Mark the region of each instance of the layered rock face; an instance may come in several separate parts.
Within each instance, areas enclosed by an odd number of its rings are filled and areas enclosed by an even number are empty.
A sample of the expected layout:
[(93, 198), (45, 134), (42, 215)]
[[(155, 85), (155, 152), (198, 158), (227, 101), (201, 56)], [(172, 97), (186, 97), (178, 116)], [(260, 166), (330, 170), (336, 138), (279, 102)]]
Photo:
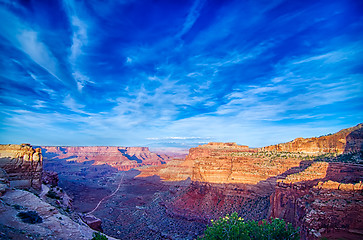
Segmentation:
[(194, 162), (189, 160), (179, 159), (174, 159), (172, 160), (167, 162), (166, 164), (158, 166), (152, 167), (140, 168), (138, 169), (142, 172), (136, 177), (148, 177), (156, 175), (160, 177), (162, 180), (169, 181), (180, 181), (185, 180), (192, 177), (193, 170), (193, 166)]
[(190, 149), (189, 155), (187, 156), (186, 161), (193, 161), (193, 170), (191, 178), (194, 181), (220, 184), (227, 183), (231, 183), (256, 184), (283, 173), (289, 169), (299, 166), (301, 161), (300, 159), (293, 155), (279, 156), (269, 153), (259, 152), (254, 149), (250, 149), (246, 146), (232, 145), (230, 143), (217, 145), (213, 143)]
[(28, 144), (17, 145), (9, 144), (7, 145), (0, 145), (0, 168), (6, 171), (8, 178), (10, 182), (10, 187), (27, 188), (32, 187), (36, 189), (41, 189), (41, 179), (43, 167), (43, 159), (42, 154), (40, 148), (35, 149)]
[(260, 152), (256, 149), (252, 149), (247, 146), (230, 143), (210, 143), (205, 145), (201, 145), (195, 148), (191, 148), (188, 155), (185, 160), (174, 160), (165, 165), (152, 168), (140, 169), (142, 177), (157, 175), (166, 181), (178, 181), (187, 179), (189, 177), (193, 181), (220, 184), (255, 184), (260, 183), (283, 173), (292, 168), (299, 167), (301, 163), (307, 155), (290, 153), (277, 154), (272, 152)]
[[(251, 149), (246, 146), (240, 146), (236, 144), (211, 143), (190, 149), (189, 154), (183, 164), (189, 167), (190, 178), (193, 182), (190, 186), (176, 194), (174, 198), (170, 199), (165, 205), (171, 214), (189, 219), (198, 219), (206, 222), (210, 219), (215, 219), (231, 212), (238, 212), (240, 216), (246, 219), (260, 220), (268, 217), (270, 204), (270, 197), (274, 190), (275, 183), (277, 178), (287, 176), (288, 173), (294, 173), (307, 166), (302, 156), (298, 154), (280, 154), (265, 152), (259, 152), (255, 149)], [(168, 180), (167, 175), (159, 174), (163, 171), (159, 170), (153, 173), (156, 173)], [(189, 172), (183, 169), (184, 173)], [(172, 171), (176, 172), (175, 167)]]
[(358, 124), (357, 126), (350, 128), (344, 129), (334, 134), (319, 137), (309, 138), (299, 138), (295, 139), (291, 142), (268, 146), (261, 149), (267, 151), (276, 151), (295, 152), (318, 153), (343, 153), (355, 151), (361, 151), (363, 148), (363, 124)]
[(104, 146), (86, 147), (50, 147), (42, 147), (44, 156), (50, 159), (66, 159), (69, 161), (85, 162), (86, 161), (94, 161), (94, 165), (98, 165), (107, 164), (119, 170), (127, 171), (127, 170), (145, 165), (160, 165), (164, 163), (170, 158), (165, 155), (153, 153), (149, 151), (148, 147), (108, 147)]
[(231, 143), (212, 143), (190, 149), (189, 154), (184, 161), (171, 162), (161, 167), (142, 169), (142, 176), (158, 175), (165, 181), (174, 181), (189, 178), (193, 181), (186, 187), (181, 187), (174, 191), (173, 197), (165, 201), (165, 206), (169, 214), (195, 221), (207, 221), (235, 211), (243, 218), (258, 220), (272, 216), (285, 219), (301, 229), (302, 239), (316, 239), (335, 236), (351, 239), (361, 239), (363, 235), (362, 211), (363, 207), (362, 184), (363, 179), (362, 156), (362, 124), (355, 127), (343, 130), (335, 134), (319, 138), (303, 139), (298, 139), (292, 142), (259, 149), (250, 149), (246, 146), (241, 146)]
[(362, 191), (363, 167), (357, 164), (337, 163), (315, 162), (303, 171), (288, 176), (284, 179), (279, 179), (274, 192), (271, 196), (271, 217), (282, 218), (301, 228), (302, 239), (319, 239), (322, 237), (340, 237), (350, 239), (361, 239), (363, 235), (363, 223), (361, 220), (363, 216)]

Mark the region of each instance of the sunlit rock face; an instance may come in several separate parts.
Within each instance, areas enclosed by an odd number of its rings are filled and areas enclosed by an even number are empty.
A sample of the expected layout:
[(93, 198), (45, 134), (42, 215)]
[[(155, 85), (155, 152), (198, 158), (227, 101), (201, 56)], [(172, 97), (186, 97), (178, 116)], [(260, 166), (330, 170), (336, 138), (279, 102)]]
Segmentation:
[[(277, 178), (286, 177), (288, 173), (294, 173), (306, 167), (305, 155), (291, 153), (287, 154), (278, 154), (271, 152), (260, 152), (256, 149), (247, 148), (247, 146), (230, 143), (211, 143), (191, 149), (183, 164), (188, 167), (192, 184), (178, 194), (165, 205), (171, 214), (189, 219), (197, 219), (202, 221), (206, 221), (220, 217), (235, 211), (242, 217), (246, 219), (260, 220), (269, 217), (270, 201), (270, 197), (273, 193)], [(166, 175), (160, 174), (165, 180), (169, 180)], [(173, 171), (177, 172), (177, 168), (173, 166)], [(184, 167), (183, 172), (187, 172)], [(161, 173), (160, 169), (156, 173)]]
[(232, 183), (255, 184), (281, 174), (289, 169), (300, 165), (301, 159), (294, 158), (294, 155), (283, 157), (267, 153), (261, 153), (254, 149), (250, 149), (246, 146), (232, 145), (228, 143), (226, 144), (217, 144), (212, 143), (191, 149), (187, 158), (188, 161), (193, 161), (193, 170), (191, 178), (194, 181), (213, 183)]
[(363, 235), (362, 211), (363, 207), (362, 187), (363, 175), (361, 144), (363, 138), (362, 129), (362, 124), (355, 127), (343, 130), (335, 134), (318, 138), (304, 139), (298, 139), (292, 142), (258, 149), (252, 149), (232, 143), (211, 143), (190, 149), (189, 154), (184, 161), (174, 161), (164, 165), (141, 170), (141, 175), (147, 176), (158, 175), (165, 181), (178, 181), (189, 177), (192, 181), (190, 185), (176, 190), (173, 197), (164, 203), (168, 213), (175, 216), (198, 221), (207, 221), (235, 211), (243, 218), (258, 220), (271, 217), (283, 218), (301, 228), (302, 239), (318, 239), (322, 237), (331, 237), (335, 235), (359, 240)]
[(7, 145), (0, 145), (0, 168), (6, 171), (10, 183), (10, 187), (27, 188), (32, 187), (36, 189), (41, 189), (41, 179), (43, 167), (43, 159), (40, 147), (35, 149), (28, 144), (17, 145), (9, 144)]
[(205, 145), (201, 145), (195, 148), (191, 148), (185, 160), (174, 160), (163, 166), (144, 169), (140, 169), (142, 177), (148, 176), (157, 175), (166, 181), (175, 181), (184, 180), (189, 177), (193, 181), (220, 184), (230, 183), (233, 184), (256, 184), (260, 182), (266, 181), (294, 167), (299, 167), (305, 155), (291, 153), (279, 154), (267, 152), (261, 152), (256, 149), (252, 149), (247, 146), (242, 145), (238, 145), (234, 143), (210, 143)]
[(180, 181), (185, 180), (189, 178), (191, 178), (193, 171), (193, 166), (194, 162), (189, 160), (181, 159), (174, 159), (170, 161), (169, 161), (165, 164), (153, 167), (141, 168), (137, 169), (142, 172), (136, 177), (140, 178), (145, 177), (150, 177), (155, 175), (159, 176), (162, 180), (167, 181)]
[(261, 148), (266, 151), (279, 151), (294, 152), (317, 153), (343, 153), (355, 151), (361, 151), (363, 148), (363, 124), (358, 124), (357, 126), (350, 128), (344, 129), (334, 134), (319, 137), (309, 138), (297, 138), (290, 142), (273, 145)]
[(46, 146), (42, 147), (44, 156), (50, 159), (65, 159), (68, 161), (84, 162), (89, 161), (94, 161), (93, 165), (98, 165), (107, 164), (119, 170), (127, 171), (133, 168), (138, 167), (145, 165), (160, 165), (164, 163), (170, 158), (165, 155), (150, 152), (147, 147), (126, 147), (104, 146), (76, 147), (72, 147), (68, 146), (64, 147), (58, 147)]

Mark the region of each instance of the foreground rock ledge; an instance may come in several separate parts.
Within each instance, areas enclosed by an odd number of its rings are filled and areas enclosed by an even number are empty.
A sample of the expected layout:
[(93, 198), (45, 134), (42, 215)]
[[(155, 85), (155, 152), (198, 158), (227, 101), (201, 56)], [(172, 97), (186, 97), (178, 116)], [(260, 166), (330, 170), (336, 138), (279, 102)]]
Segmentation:
[[(36, 239), (47, 239), (51, 240), (56, 239), (69, 239), (90, 240), (94, 231), (85, 224), (75, 222), (67, 216), (60, 213), (56, 208), (45, 202), (35, 195), (27, 191), (21, 190), (9, 190), (1, 197), (0, 210), (0, 231), (2, 234), (0, 237), (8, 237), (4, 236), (4, 232), (11, 232), (10, 236), (14, 236), (18, 239), (28, 239), (28, 235)], [(21, 211), (36, 211), (43, 220), (42, 223), (32, 224), (22, 222), (16, 215)], [(116, 239), (111, 237), (107, 236), (110, 239)]]

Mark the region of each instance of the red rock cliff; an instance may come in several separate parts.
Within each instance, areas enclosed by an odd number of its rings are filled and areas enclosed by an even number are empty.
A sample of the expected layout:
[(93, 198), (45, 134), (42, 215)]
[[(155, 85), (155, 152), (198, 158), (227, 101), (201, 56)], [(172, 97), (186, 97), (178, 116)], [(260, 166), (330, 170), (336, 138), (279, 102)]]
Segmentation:
[(267, 151), (275, 151), (296, 152), (319, 153), (342, 153), (356, 151), (361, 151), (363, 148), (363, 124), (358, 124), (357, 126), (350, 128), (344, 129), (334, 134), (319, 137), (309, 138), (297, 138), (290, 142), (273, 145), (261, 148), (262, 150)]
[[(321, 237), (331, 237), (335, 235), (352, 239), (361, 239), (363, 235), (362, 208), (363, 169), (361, 165), (362, 159), (360, 152), (362, 148), (362, 124), (355, 127), (343, 130), (333, 135), (318, 138), (298, 139), (290, 143), (275, 145), (260, 149), (250, 149), (246, 146), (240, 146), (236, 144), (211, 143), (190, 149), (189, 154), (184, 161), (175, 162), (149, 170), (146, 175), (159, 175), (165, 180), (173, 181), (185, 179), (190, 176), (192, 183), (186, 188), (180, 188), (175, 191), (175, 196), (165, 203), (168, 213), (192, 220), (203, 220), (214, 219), (234, 211), (246, 219), (260, 220), (269, 216), (283, 218), (301, 228), (302, 239), (317, 239)], [(330, 152), (335, 153), (323, 158), (318, 156)], [(336, 152), (345, 154), (337, 156)]]
[[(176, 192), (175, 197), (165, 204), (170, 214), (189, 219), (196, 219), (205, 221), (212, 218), (215, 219), (229, 213), (236, 211), (241, 216), (246, 219), (260, 220), (268, 217), (270, 205), (270, 197), (274, 190), (276, 183), (276, 179), (286, 177), (288, 173), (295, 173), (305, 167), (303, 156), (299, 154), (280, 154), (265, 152), (259, 152), (246, 146), (241, 146), (234, 144), (211, 143), (190, 149), (189, 154), (184, 162), (178, 164), (189, 167), (182, 170), (184, 173), (188, 172), (193, 184), (185, 189)], [(169, 170), (175, 173), (166, 175), (168, 163), (163, 170), (154, 172), (154, 174), (158, 174), (167, 180), (175, 180), (167, 177), (171, 176), (180, 175), (180, 170), (175, 166)], [(185, 170), (189, 168), (189, 172)]]
[(105, 146), (70, 147), (70, 146), (61, 147), (45, 146), (47, 147), (42, 147), (44, 156), (50, 159), (64, 159), (71, 160), (79, 162), (90, 161), (94, 161), (94, 164), (97, 165), (107, 164), (120, 170), (128, 170), (132, 168), (139, 167), (145, 165), (160, 165), (164, 163), (170, 159), (165, 155), (161, 155), (154, 153), (150, 152), (147, 147), (127, 147)]

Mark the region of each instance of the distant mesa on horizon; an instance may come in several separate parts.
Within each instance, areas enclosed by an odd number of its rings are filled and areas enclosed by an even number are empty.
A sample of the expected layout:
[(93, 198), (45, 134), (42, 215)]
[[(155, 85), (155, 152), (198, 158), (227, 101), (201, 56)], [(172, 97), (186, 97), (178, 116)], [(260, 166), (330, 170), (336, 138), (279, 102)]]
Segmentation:
[[(318, 137), (300, 138), (302, 137), (296, 138), (288, 142), (275, 144), (262, 147), (250, 147), (253, 149), (259, 149), (269, 151), (296, 151), (319, 152), (327, 152), (342, 153), (348, 151), (353, 151), (362, 148), (363, 144), (361, 141), (353, 141), (362, 131), (363, 123), (360, 123), (355, 126), (341, 130), (335, 133), (331, 133)], [(93, 150), (98, 149), (109, 150), (121, 148), (124, 149), (143, 149), (151, 152), (163, 154), (181, 154), (179, 155), (187, 154), (190, 148), (176, 147), (159, 147), (137, 146), (128, 147), (115, 145), (111, 146), (103, 145), (78, 145), (74, 146), (70, 145), (34, 145), (34, 147), (48, 148), (50, 149), (54, 147), (61, 148), (69, 148), (88, 149)], [(243, 148), (250, 148), (248, 145), (240, 145), (235, 142), (210, 142), (199, 146), (223, 146)], [(29, 143), (21, 143), (22, 146), (33, 146)]]

